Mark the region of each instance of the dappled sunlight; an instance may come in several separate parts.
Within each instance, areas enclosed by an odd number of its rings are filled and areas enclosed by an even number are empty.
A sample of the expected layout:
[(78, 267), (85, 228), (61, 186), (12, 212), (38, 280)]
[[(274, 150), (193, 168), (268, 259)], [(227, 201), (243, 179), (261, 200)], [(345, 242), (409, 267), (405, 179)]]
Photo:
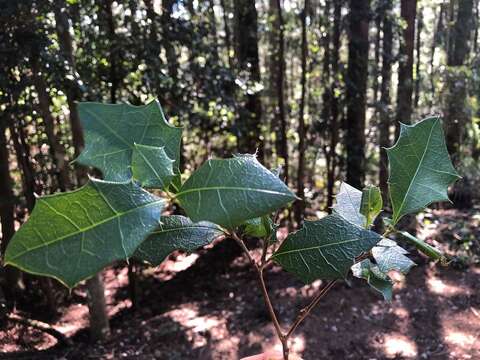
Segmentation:
[(429, 291), (435, 294), (448, 297), (458, 295), (463, 295), (467, 296), (471, 294), (468, 288), (458, 286), (447, 282), (437, 277), (432, 277), (427, 280), (427, 284)]
[[(197, 306), (192, 304), (184, 304), (182, 307), (171, 311), (165, 314), (171, 319), (182, 326), (189, 341), (193, 344), (193, 348), (200, 348), (208, 345), (209, 341), (215, 342), (216, 343), (215, 347), (225, 348), (226, 344), (223, 344), (223, 340), (227, 340), (230, 347), (234, 344), (238, 345), (239, 340), (231, 337), (226, 325), (226, 316), (219, 317), (212, 315), (199, 315), (199, 311)], [(204, 336), (207, 332), (210, 336)], [(227, 348), (224, 350), (232, 350)]]
[(397, 333), (385, 335), (384, 339), (383, 350), (386, 356), (391, 358), (401, 356), (407, 358), (415, 358), (418, 353), (417, 347), (414, 341), (403, 335)]
[(474, 344), (478, 337), (471, 334), (466, 333), (458, 331), (451, 331), (446, 334), (445, 339), (446, 342), (452, 345), (459, 346), (463, 348), (467, 348), (472, 346)]

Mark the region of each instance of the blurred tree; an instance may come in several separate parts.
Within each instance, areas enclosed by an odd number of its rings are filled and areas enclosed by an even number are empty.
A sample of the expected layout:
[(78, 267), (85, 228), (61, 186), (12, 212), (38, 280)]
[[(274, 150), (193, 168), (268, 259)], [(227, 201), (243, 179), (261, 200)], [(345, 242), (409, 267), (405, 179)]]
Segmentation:
[(346, 82), (347, 98), (346, 138), (345, 142), (347, 155), (347, 183), (357, 188), (362, 188), (365, 177), (365, 134), (366, 112), (366, 98), (368, 67), (369, 33), (370, 5), (370, 0), (350, 0), (349, 26), (348, 65), (348, 70)]

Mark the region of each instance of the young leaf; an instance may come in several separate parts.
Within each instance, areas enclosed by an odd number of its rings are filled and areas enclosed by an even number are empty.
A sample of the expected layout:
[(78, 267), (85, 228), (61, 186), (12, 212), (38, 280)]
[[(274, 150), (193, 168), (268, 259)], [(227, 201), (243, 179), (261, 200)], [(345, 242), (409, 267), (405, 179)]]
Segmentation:
[(244, 224), (244, 233), (249, 236), (257, 237), (258, 238), (262, 238), (271, 235), (274, 228), (273, 223), (269, 216), (262, 216), (264, 217), (259, 217), (247, 220)]
[(183, 216), (175, 215), (170, 216), (165, 216), (161, 218), (161, 223), (158, 229), (153, 232), (137, 249), (133, 256), (136, 259), (145, 261), (154, 266), (158, 266), (169, 254), (175, 250), (183, 250), (187, 252), (191, 252), (201, 247), (210, 243), (218, 237), (224, 234), (218, 226), (212, 223), (206, 222), (202, 222), (194, 223), (189, 219)]
[(161, 189), (167, 189), (174, 176), (173, 165), (174, 161), (168, 157), (164, 150), (164, 147), (156, 147), (138, 144), (134, 144), (134, 147), (132, 157), (132, 174), (134, 179), (140, 182), (141, 185), (146, 188)]
[(95, 167), (102, 171), (105, 180), (118, 181), (129, 180), (132, 176), (130, 166), (135, 143), (152, 146), (163, 147), (168, 157), (174, 160), (174, 170), (178, 173), (178, 169), (180, 153), (180, 145), (182, 129), (171, 126), (167, 121), (157, 100), (155, 100), (144, 106), (134, 106), (127, 104), (106, 104), (87, 102), (79, 103), (79, 114), (85, 135), (85, 148), (77, 159), (80, 164)]
[(176, 195), (177, 198), (189, 217), (194, 221), (200, 221), (204, 220), (213, 222), (227, 228), (234, 228), (249, 219), (266, 215), (284, 206), (296, 198), (292, 191), (277, 177), (271, 172), (260, 164), (253, 155), (244, 155), (222, 160), (209, 160), (190, 176)]
[(404, 249), (402, 247), (398, 246), (396, 242), (389, 239), (382, 239), (371, 251), (379, 270), (384, 273), (394, 270), (398, 271), (404, 274), (408, 273), (411, 268), (416, 264), (405, 255), (409, 253)]
[(367, 280), (368, 284), (375, 290), (381, 293), (386, 301), (392, 301), (392, 293), (393, 283), (388, 275), (379, 270), (378, 266), (372, 263), (369, 259), (366, 259), (353, 265), (351, 269), (354, 276), (360, 278)]
[(340, 187), (340, 191), (336, 197), (336, 203), (333, 207), (333, 211), (341, 216), (345, 219), (354, 224), (361, 227), (365, 227), (366, 219), (360, 212), (361, 205), (362, 201), (362, 192), (346, 183), (342, 182)]
[(401, 124), (400, 137), (392, 148), (386, 149), (389, 161), (390, 174), (389, 179), (389, 189), (393, 212), (393, 225), (397, 224), (404, 215), (417, 212), (434, 202), (448, 200), (447, 189), (450, 184), (460, 178), (452, 164), (447, 151), (442, 126), (438, 117), (431, 117), (423, 120), (414, 125)]
[(73, 287), (79, 282), (92, 276), (105, 266), (116, 260), (128, 258), (152, 230), (156, 229), (164, 204), (163, 200), (150, 194), (131, 182), (117, 183), (91, 179), (86, 185), (76, 191), (47, 196), (37, 199), (37, 203), (29, 219), (17, 232), (10, 242), (5, 255), (5, 263), (15, 266), (29, 273), (53, 277), (69, 287)]
[(383, 202), (380, 190), (377, 186), (367, 186), (362, 192), (361, 204), (360, 208), (360, 212), (366, 219), (364, 226), (366, 228), (370, 227), (375, 219), (382, 210), (383, 206)]
[(317, 221), (306, 221), (303, 228), (296, 232), (288, 235), (288, 236), (273, 256), (273, 260), (282, 266), (285, 270), (294, 274), (306, 283), (319, 279), (332, 279), (345, 278), (355, 259), (363, 253), (367, 252), (382, 238), (378, 234), (355, 225), (335, 213)]

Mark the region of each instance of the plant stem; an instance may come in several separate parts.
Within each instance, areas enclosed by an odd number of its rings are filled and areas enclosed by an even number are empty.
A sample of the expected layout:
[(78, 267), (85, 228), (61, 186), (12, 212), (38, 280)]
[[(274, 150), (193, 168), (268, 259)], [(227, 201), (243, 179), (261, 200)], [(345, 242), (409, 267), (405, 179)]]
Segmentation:
[(305, 308), (300, 311), (297, 318), (289, 329), (287, 333), (283, 333), (268, 292), (263, 274), (264, 269), (271, 264), (270, 260), (265, 258), (268, 247), (267, 241), (264, 242), (260, 265), (255, 260), (246, 246), (243, 240), (234, 232), (227, 233), (237, 242), (244, 252), (248, 260), (256, 271), (260, 284), (261, 289), (265, 302), (276, 332), (276, 334), (282, 345), (284, 360), (288, 360), (289, 354), (289, 350), (288, 341), (290, 337), (303, 320), (309, 315), (312, 310), (329, 290), (334, 286), (337, 280), (333, 280), (328, 282)]
[(260, 266), (258, 266), (257, 262), (254, 260), (244, 242), (236, 233), (233, 232), (230, 234), (235, 241), (236, 241), (243, 250), (252, 266), (255, 268), (260, 283), (263, 296), (270, 315), (272, 321), (274, 325), (277, 335), (285, 349), (284, 341), (285, 343), (286, 341), (285, 337), (282, 331), (277, 317), (268, 293), (264, 279), (263, 275), (263, 271), (266, 266), (269, 262), (266, 262)]
[(329, 290), (336, 284), (337, 280), (332, 280), (327, 283), (313, 299), (309, 304), (300, 311), (298, 316), (294, 323), (291, 326), (286, 335), (287, 338), (289, 338), (304, 319), (308, 316), (311, 311), (318, 303)]

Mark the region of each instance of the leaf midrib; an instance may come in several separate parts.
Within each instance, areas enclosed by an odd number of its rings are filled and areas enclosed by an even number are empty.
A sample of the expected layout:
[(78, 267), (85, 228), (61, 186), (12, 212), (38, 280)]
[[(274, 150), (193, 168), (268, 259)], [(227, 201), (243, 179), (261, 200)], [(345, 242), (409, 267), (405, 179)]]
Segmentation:
[(270, 194), (275, 195), (279, 195), (293, 198), (292, 194), (276, 191), (263, 189), (253, 188), (248, 188), (229, 186), (217, 186), (215, 187), (202, 187), (184, 190), (185, 191), (181, 191), (174, 196), (177, 197), (177, 198), (189, 193), (196, 192), (206, 191), (229, 190), (246, 191), (250, 191)]
[(426, 155), (431, 138), (434, 129), (438, 122), (438, 120), (436, 120), (433, 124), (430, 130), (429, 136), (426, 143), (425, 148), (415, 173), (411, 181), (403, 199), (399, 209), (398, 210), (398, 211), (394, 217), (394, 219), (393, 223), (395, 224), (400, 218), (401, 213), (405, 204), (405, 202), (408, 196), (413, 183), (415, 182), (417, 176)]
[(174, 228), (162, 230), (158, 230), (151, 233), (151, 235), (177, 231), (187, 230), (198, 229), (206, 229), (214, 231), (222, 232), (221, 230), (213, 226), (205, 226), (198, 225), (194, 226), (185, 226)]
[(315, 250), (333, 246), (338, 245), (342, 245), (342, 244), (355, 242), (361, 240), (358, 238), (353, 238), (355, 239), (350, 239), (333, 243), (325, 244), (320, 245), (306, 248), (295, 249), (283, 252), (277, 253), (274, 254), (273, 257), (278, 257), (278, 256), (292, 253), (309, 251), (310, 250)]
[(115, 215), (105, 219), (97, 223), (84, 228), (80, 228), (76, 231), (62, 236), (52, 240), (30, 248), (24, 251), (9, 259), (5, 259), (5, 264), (12, 264), (12, 262), (25, 254), (36, 250), (40, 248), (51, 246), (53, 244), (63, 240), (67, 238), (75, 236), (79, 234), (84, 233), (108, 222), (116, 219), (138, 210), (165, 202), (161, 199), (138, 207), (136, 207), (124, 212), (117, 212)]

